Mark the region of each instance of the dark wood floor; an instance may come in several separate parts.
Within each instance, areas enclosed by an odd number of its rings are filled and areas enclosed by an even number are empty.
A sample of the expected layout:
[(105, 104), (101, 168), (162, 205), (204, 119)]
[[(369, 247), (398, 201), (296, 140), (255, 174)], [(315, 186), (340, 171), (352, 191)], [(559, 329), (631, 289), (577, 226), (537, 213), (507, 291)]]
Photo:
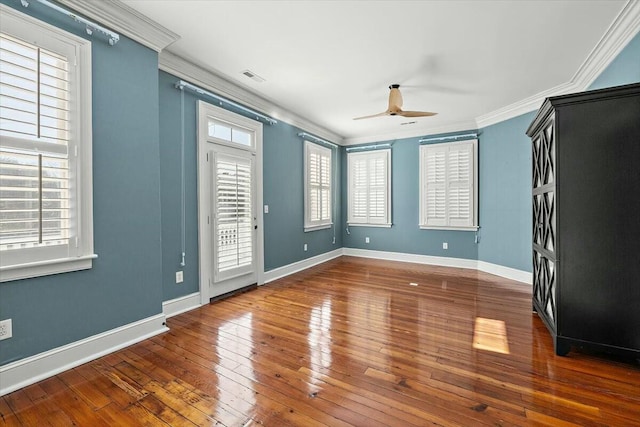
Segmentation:
[(637, 363), (575, 352), (564, 358), (554, 356), (550, 338), (539, 319), (531, 313), (530, 286), (474, 271), (343, 257), (259, 288), (169, 319), (168, 332), (0, 398), (0, 425), (17, 426), (192, 426), (426, 426), (597, 425), (620, 426), (640, 425), (640, 368)]

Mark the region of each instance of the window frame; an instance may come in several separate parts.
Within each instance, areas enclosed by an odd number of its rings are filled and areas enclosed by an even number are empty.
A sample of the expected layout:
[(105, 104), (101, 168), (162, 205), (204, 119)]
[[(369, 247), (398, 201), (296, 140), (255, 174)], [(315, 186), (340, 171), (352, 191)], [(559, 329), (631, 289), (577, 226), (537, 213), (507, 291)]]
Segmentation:
[[(479, 229), (478, 220), (478, 139), (470, 139), (458, 141), (427, 144), (421, 145), (419, 149), (419, 169), (420, 173), (419, 194), (419, 229), (445, 230), (460, 231), (476, 231)], [(452, 225), (449, 213), (449, 197), (450, 177), (448, 172), (449, 156), (451, 149), (463, 146), (471, 147), (472, 155), (469, 160), (471, 187), (473, 192), (471, 199), (470, 216), (471, 224), (465, 225)], [(426, 157), (429, 150), (437, 150), (446, 152), (445, 161), (445, 187), (446, 191), (445, 196), (445, 224), (441, 225), (427, 224), (427, 211), (428, 207), (426, 198), (427, 182), (427, 172)]]
[[(388, 228), (392, 227), (391, 206), (391, 179), (392, 175), (391, 148), (386, 149), (372, 150), (347, 153), (347, 186), (348, 190), (347, 201), (347, 222), (348, 226), (358, 226)], [(384, 209), (385, 213), (384, 218), (377, 220), (371, 218), (368, 203), (370, 195), (370, 188), (367, 188), (366, 199), (367, 197), (367, 213), (365, 217), (356, 218), (354, 214), (355, 183), (354, 170), (354, 165), (356, 160), (362, 158), (367, 159), (367, 186), (370, 187), (369, 182), (370, 160), (377, 158), (384, 158), (385, 174), (384, 193), (385, 203)]]
[[(91, 269), (93, 259), (97, 257), (93, 252), (92, 141), (92, 95), (91, 41), (81, 38), (56, 27), (0, 4), (0, 13), (3, 17), (2, 33), (58, 54), (62, 53), (69, 59), (70, 99), (71, 109), (69, 119), (71, 123), (67, 148), (67, 158), (69, 162), (69, 175), (70, 201), (73, 211), (71, 220), (72, 234), (67, 245), (59, 245), (66, 247), (66, 254), (61, 256), (59, 252), (44, 246), (3, 251), (0, 262), (0, 282), (16, 280), (87, 269)], [(3, 136), (3, 141), (9, 141), (10, 146), (29, 143), (37, 147), (38, 139)]]
[[(334, 207), (332, 202), (334, 189), (333, 156), (333, 149), (305, 140), (304, 143), (304, 232), (308, 232), (313, 231), (331, 228), (333, 225), (333, 213)], [(329, 162), (329, 196), (328, 200), (329, 208), (329, 219), (312, 220), (310, 208), (311, 186), (309, 170), (312, 150), (322, 157), (328, 154)], [(320, 183), (321, 189), (324, 183)], [(320, 203), (322, 203), (322, 198), (320, 198)], [(319, 208), (322, 210), (322, 206)]]

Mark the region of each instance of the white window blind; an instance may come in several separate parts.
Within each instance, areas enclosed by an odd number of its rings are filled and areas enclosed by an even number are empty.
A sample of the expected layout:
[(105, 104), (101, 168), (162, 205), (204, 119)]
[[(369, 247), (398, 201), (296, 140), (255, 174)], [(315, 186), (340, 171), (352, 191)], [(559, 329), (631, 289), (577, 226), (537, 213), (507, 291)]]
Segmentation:
[(332, 163), (332, 150), (307, 141), (305, 141), (305, 218), (304, 225), (305, 231), (310, 231), (330, 227), (332, 223), (331, 191), (332, 185), (331, 179), (332, 175), (331, 165)]
[(424, 228), (440, 228), (477, 229), (477, 140), (457, 142), (425, 145), (420, 147), (420, 226)]
[(253, 265), (253, 216), (251, 202), (252, 179), (251, 170), (251, 160), (244, 158), (218, 154), (215, 161), (215, 168), (216, 190), (215, 194), (216, 236), (217, 247), (216, 254), (216, 281), (224, 280), (251, 270)]
[[(82, 120), (90, 121), (91, 108), (90, 97), (83, 89), (90, 81), (90, 42), (80, 41), (60, 30), (41, 27), (39, 22), (3, 8), (3, 26), (0, 35), (0, 200), (0, 265), (3, 281), (87, 268), (91, 266), (92, 251), (91, 184), (91, 130), (82, 129)], [(89, 258), (87, 262), (77, 262), (82, 257)]]
[(348, 225), (364, 225), (391, 226), (390, 203), (390, 166), (391, 149), (366, 152), (348, 153), (348, 179), (349, 183), (348, 202)]

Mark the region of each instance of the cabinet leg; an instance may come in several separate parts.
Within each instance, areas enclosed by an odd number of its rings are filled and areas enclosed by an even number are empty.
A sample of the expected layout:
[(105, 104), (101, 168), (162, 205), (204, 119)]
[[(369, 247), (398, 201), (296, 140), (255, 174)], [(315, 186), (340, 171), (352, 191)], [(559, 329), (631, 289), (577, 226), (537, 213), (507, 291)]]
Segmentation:
[(561, 338), (556, 338), (554, 345), (556, 355), (561, 356), (566, 356), (569, 352), (571, 350), (571, 346), (568, 342)]

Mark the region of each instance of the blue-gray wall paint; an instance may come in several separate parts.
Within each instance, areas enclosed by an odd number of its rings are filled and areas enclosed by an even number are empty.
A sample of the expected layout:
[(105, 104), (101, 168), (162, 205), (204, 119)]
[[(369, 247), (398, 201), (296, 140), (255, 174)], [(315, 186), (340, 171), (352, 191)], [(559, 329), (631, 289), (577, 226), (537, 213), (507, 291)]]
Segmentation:
[(531, 264), (532, 249), (531, 230), (532, 217), (531, 204), (531, 152), (530, 141), (524, 132), (536, 114), (532, 112), (482, 129), (479, 150), (479, 190), (480, 198), (479, 213), (480, 225), (478, 251), (478, 260), (526, 271), (532, 271)]
[[(185, 91), (185, 113), (186, 229), (186, 267), (180, 268), (181, 238), (181, 167), (180, 163), (181, 113), (180, 91), (173, 86), (179, 79), (173, 75), (159, 71), (160, 121), (160, 145), (162, 212), (162, 281), (165, 301), (198, 291), (197, 171), (197, 100), (214, 103), (210, 98)], [(303, 140), (297, 135), (301, 129), (279, 121), (276, 125), (263, 124), (263, 200), (269, 207), (269, 213), (264, 215), (264, 244), (265, 272), (289, 264), (342, 247), (342, 230), (340, 221), (335, 222), (337, 242), (333, 243), (334, 229), (326, 229), (304, 233)], [(175, 284), (175, 271), (184, 270), (184, 284)], [(334, 148), (334, 168), (339, 171), (340, 160)], [(334, 207), (334, 212), (339, 212), (339, 205)], [(302, 250), (306, 242), (309, 251)], [(340, 174), (333, 178), (340, 182)], [(228, 108), (242, 115), (240, 111)]]
[[(13, 338), (0, 342), (0, 365), (64, 345), (162, 312), (160, 195), (159, 191), (160, 167), (159, 163), (157, 53), (123, 37), (113, 48), (97, 33), (92, 39), (93, 103), (93, 163), (94, 233), (95, 251), (98, 255), (91, 270), (0, 283), (0, 317), (13, 319)], [(17, 1), (1, 0), (5, 4), (83, 37), (87, 37), (84, 26), (35, 2), (25, 9)]]
[[(186, 204), (185, 215), (185, 267), (180, 266), (182, 249), (181, 164), (181, 122), (182, 118), (181, 105), (181, 91), (175, 88), (175, 84), (179, 79), (164, 72), (159, 72), (160, 126), (160, 175), (162, 230), (162, 277), (164, 302), (199, 291), (198, 211), (197, 202), (197, 97), (189, 91), (184, 91), (185, 166), (185, 200)], [(184, 283), (175, 284), (175, 271), (183, 271)]]
[[(297, 134), (303, 130), (280, 121), (277, 125), (264, 127), (263, 148), (263, 168), (264, 204), (269, 205), (269, 213), (264, 215), (265, 259), (265, 272), (283, 266), (342, 247), (342, 223), (337, 220), (340, 210), (340, 199), (337, 198), (338, 204), (334, 203), (337, 195), (332, 192), (332, 199), (334, 223), (332, 228), (308, 232), (304, 233), (304, 142)], [(342, 181), (340, 171), (340, 157), (337, 149), (333, 147), (332, 152), (334, 179), (334, 191), (340, 191), (339, 183)], [(304, 252), (303, 247), (306, 242), (309, 250)], [(336, 238), (335, 244), (332, 243), (334, 234)]]
[[(423, 230), (419, 228), (419, 137), (376, 142), (377, 143), (391, 143), (391, 180), (392, 228), (349, 226), (349, 234), (343, 233), (345, 247), (353, 248), (447, 257), (477, 260), (477, 248), (474, 231)], [(342, 217), (345, 225), (346, 223), (348, 205), (347, 198), (348, 191), (347, 172), (347, 153), (345, 148), (342, 149), (343, 161), (342, 173), (345, 178), (342, 183), (343, 208)], [(474, 131), (464, 131), (451, 134), (440, 134), (433, 137), (470, 133)], [(442, 242), (448, 242), (448, 250), (442, 249)], [(370, 244), (365, 243), (365, 237), (370, 237)]]
[(589, 89), (597, 89), (633, 83), (640, 82), (640, 33), (638, 33), (608, 66), (596, 79), (590, 86)]

